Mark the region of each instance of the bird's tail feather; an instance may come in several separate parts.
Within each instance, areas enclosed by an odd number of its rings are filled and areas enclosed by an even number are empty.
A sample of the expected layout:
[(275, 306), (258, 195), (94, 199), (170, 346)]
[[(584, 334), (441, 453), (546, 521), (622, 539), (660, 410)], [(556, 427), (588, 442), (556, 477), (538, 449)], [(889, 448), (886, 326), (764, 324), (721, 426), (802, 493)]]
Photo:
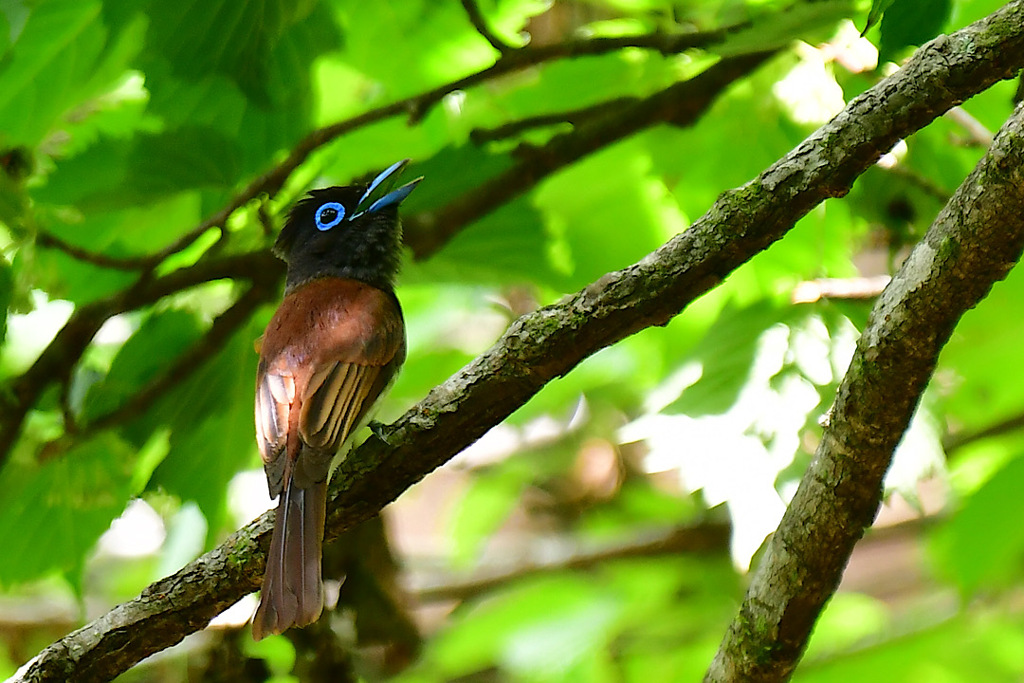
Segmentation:
[(297, 487), (290, 481), (281, 497), (277, 511), (262, 589), (260, 604), (253, 619), (252, 629), (254, 638), (258, 641), (267, 635), (280, 633), (293, 626), (305, 626), (317, 620), (321, 614), (323, 603), (321, 571), (321, 551), (324, 528), (326, 501), (326, 481), (304, 489)]

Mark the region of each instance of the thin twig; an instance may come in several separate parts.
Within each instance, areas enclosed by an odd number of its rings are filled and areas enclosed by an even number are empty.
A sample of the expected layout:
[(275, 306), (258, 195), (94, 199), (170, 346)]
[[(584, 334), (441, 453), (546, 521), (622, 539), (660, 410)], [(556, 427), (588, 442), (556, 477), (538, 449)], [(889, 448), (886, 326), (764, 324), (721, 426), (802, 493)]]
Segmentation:
[(648, 532), (632, 532), (628, 538), (620, 541), (569, 547), (559, 556), (552, 556), (550, 543), (546, 543), (540, 558), (519, 557), (513, 562), (494, 567), (486, 567), (476, 570), (469, 577), (453, 577), (449, 574), (420, 582), (410, 590), (412, 594), (419, 602), (431, 602), (466, 599), (520, 579), (547, 572), (587, 568), (610, 561), (670, 554), (691, 553), (728, 553), (731, 525), (720, 523), (709, 524)]
[(619, 97), (589, 106), (569, 111), (548, 113), (508, 122), (490, 129), (475, 129), (470, 132), (470, 140), (477, 145), (518, 136), (529, 130), (563, 124), (579, 125), (603, 116), (616, 114), (628, 106), (634, 106), (642, 100), (638, 97)]
[(464, 9), (471, 23), (480, 35), (500, 53), (505, 53), (513, 50), (517, 48), (506, 43), (495, 34), (491, 30), (481, 12), (480, 8), (475, 0), (461, 0)]
[(117, 257), (90, 251), (69, 243), (50, 233), (39, 231), (36, 235), (36, 244), (57, 249), (80, 261), (106, 268), (120, 270), (135, 271), (144, 269), (152, 265), (153, 256)]
[(1024, 413), (1000, 421), (976, 431), (957, 433), (949, 435), (943, 442), (943, 447), (947, 454), (951, 454), (955, 451), (975, 442), (986, 439), (1005, 435), (1019, 430), (1024, 429)]
[(601, 117), (571, 131), (554, 136), (541, 147), (524, 149), (514, 165), (438, 211), (425, 216), (415, 215), (406, 218), (408, 245), (419, 260), (431, 256), (463, 228), (486, 215), (497, 207), (533, 187), (544, 178), (595, 151), (655, 124), (671, 120), (677, 126), (695, 122), (730, 84), (754, 70), (775, 52), (727, 57), (689, 80), (677, 83), (616, 112), (615, 116)]
[[(444, 232), (426, 231), (412, 216), (407, 222), (406, 244), (420, 257), (435, 250), (472, 221), (493, 210), (519, 192), (531, 187), (547, 175), (579, 158), (659, 120), (685, 112), (700, 113), (730, 81), (744, 74), (764, 59), (764, 54), (726, 59), (693, 79), (643, 101), (635, 108), (622, 111), (617, 122), (606, 122), (598, 129), (559, 136), (502, 176), (513, 178), (508, 187), (495, 188), (491, 182), (486, 193), (471, 192), (468, 200), (449, 205), (443, 213)], [(233, 258), (220, 261), (201, 260), (192, 268), (176, 271), (167, 276), (156, 278), (153, 270), (144, 271), (135, 284), (110, 298), (79, 308), (29, 370), (15, 381), (8, 405), (0, 414), (0, 468), (17, 436), (26, 414), (49, 383), (65, 381), (99, 328), (110, 316), (150, 303), (171, 292), (170, 287), (179, 282), (185, 287), (196, 284), (195, 275), (212, 262), (214, 272), (221, 272), (219, 265), (236, 262)], [(376, 111), (315, 131), (296, 147), (284, 162), (254, 181), (218, 212), (201, 223), (196, 229), (153, 257), (152, 266), (191, 243), (203, 233), (224, 224), (233, 211), (259, 195), (276, 193), (295, 169), (320, 145), (372, 121), (382, 110)], [(245, 267), (239, 269), (245, 278), (259, 277), (255, 270)], [(269, 265), (269, 272), (281, 272), (280, 262)], [(263, 254), (252, 257), (262, 263), (273, 257)]]
[(958, 124), (968, 135), (966, 140), (969, 146), (986, 148), (992, 143), (994, 136), (982, 123), (961, 107), (957, 106), (950, 109), (945, 115), (946, 118)]
[(898, 163), (890, 167), (886, 168), (886, 172), (903, 179), (920, 190), (926, 195), (944, 205), (949, 199), (952, 193), (939, 185), (923, 174), (900, 163)]
[(54, 382), (62, 383), (67, 382), (73, 369), (96, 333), (107, 319), (120, 313), (153, 303), (166, 296), (212, 280), (227, 278), (266, 282), (268, 287), (276, 287), (284, 273), (283, 263), (267, 252), (255, 252), (209, 261), (201, 261), (194, 265), (155, 279), (141, 279), (136, 285), (109, 298), (79, 307), (31, 367), (11, 384), (8, 391), (0, 395), (0, 399), (8, 399), (0, 416), (0, 464), (1, 467), (17, 438), (20, 427), (28, 411), (44, 389)]
[(800, 282), (795, 286), (791, 295), (791, 302), (795, 304), (811, 303), (824, 299), (867, 300), (879, 296), (892, 279), (888, 274), (869, 277), (833, 278), (821, 278), (813, 280)]

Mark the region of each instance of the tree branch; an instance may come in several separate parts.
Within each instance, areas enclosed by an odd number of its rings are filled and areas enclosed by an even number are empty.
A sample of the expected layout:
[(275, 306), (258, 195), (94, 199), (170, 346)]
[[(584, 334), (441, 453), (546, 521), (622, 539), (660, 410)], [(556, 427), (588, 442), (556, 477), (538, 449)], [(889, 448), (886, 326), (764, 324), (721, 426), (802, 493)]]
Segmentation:
[(526, 131), (561, 124), (569, 124), (577, 126), (586, 121), (616, 113), (629, 106), (638, 104), (642, 98), (629, 96), (610, 99), (585, 107), (570, 111), (552, 112), (510, 121), (490, 129), (477, 128), (472, 130), (469, 136), (472, 143), (480, 145), (517, 136)]
[(152, 266), (152, 256), (114, 257), (102, 253), (92, 252), (67, 242), (50, 233), (39, 231), (36, 234), (36, 243), (42, 246), (56, 249), (65, 253), (77, 260), (106, 268), (132, 271), (145, 269)]
[(909, 423), (941, 352), (960, 316), (986, 296), (994, 282), (1004, 277), (1024, 251), (1024, 227), (1018, 219), (1024, 210), (1024, 108), (1019, 107), (997, 136), (990, 150), (953, 196), (876, 304), (836, 398), (828, 425), (816, 454), (767, 549), (738, 614), (706, 676), (707, 681), (788, 681), (804, 649), (821, 609), (835, 591), (854, 546), (875, 518), (883, 496), (883, 480), (893, 453)]
[(696, 553), (728, 555), (731, 526), (723, 523), (708, 523), (700, 525), (641, 533), (633, 532), (625, 541), (582, 544), (565, 548), (559, 555), (552, 557), (550, 545), (546, 544), (543, 553), (537, 553), (538, 557), (518, 557), (515, 562), (476, 569), (471, 576), (461, 578), (447, 574), (442, 578), (436, 578), (410, 590), (418, 602), (462, 600), (523, 578), (547, 572), (580, 569), (615, 560), (687, 553)]
[(1024, 414), (1017, 414), (975, 431), (952, 434), (943, 440), (943, 449), (949, 454), (979, 440), (1000, 436), (1024, 429)]
[(661, 91), (627, 106), (613, 107), (613, 113), (584, 123), (572, 131), (556, 135), (539, 148), (521, 147), (516, 164), (438, 211), (425, 216), (419, 215), (410, 216), (404, 221), (408, 227), (406, 242), (418, 259), (429, 258), (461, 230), (513, 198), (530, 189), (546, 177), (595, 151), (659, 123), (670, 122), (677, 126), (692, 125), (730, 84), (749, 73), (775, 53), (767, 52), (725, 58), (691, 79), (674, 84)]
[[(741, 264), (781, 237), (819, 201), (846, 193), (854, 179), (901, 138), (924, 126), (945, 110), (1024, 66), (1024, 0), (1015, 0), (987, 18), (949, 36), (943, 36), (920, 49), (904, 68), (852, 101), (845, 110), (748, 185), (723, 194), (703, 217), (638, 264), (606, 275), (569, 298), (519, 318), (492, 348), (436, 389), (387, 429), (388, 444), (370, 438), (340, 464), (330, 487), (327, 535), (329, 539), (370, 516), (521, 406), (551, 379), (564, 375), (589, 355), (646, 327), (663, 324)], [(46, 648), (12, 680), (19, 681), (103, 681), (115, 677), (149, 655), (176, 643), (257, 587), (264, 565), (272, 514), (268, 512), (174, 575), (152, 585), (139, 596)], [(939, 254), (951, 259), (969, 258), (966, 251), (939, 245)], [(966, 283), (971, 296), (979, 296), (977, 283)], [(839, 409), (846, 411), (848, 394), (842, 394)], [(779, 645), (765, 644), (770, 657)], [(904, 328), (912, 331), (917, 323), (911, 318)], [(842, 480), (844, 490), (858, 482)], [(1024, 182), (1010, 192), (1021, 193)]]

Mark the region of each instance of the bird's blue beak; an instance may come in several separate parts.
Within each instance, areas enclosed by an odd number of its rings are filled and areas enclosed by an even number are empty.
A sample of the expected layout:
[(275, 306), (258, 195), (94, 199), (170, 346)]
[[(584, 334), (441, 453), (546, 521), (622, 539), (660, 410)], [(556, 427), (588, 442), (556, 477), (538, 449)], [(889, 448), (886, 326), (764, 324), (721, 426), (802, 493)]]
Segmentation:
[(358, 204), (350, 220), (355, 218), (362, 214), (375, 212), (391, 206), (397, 206), (407, 197), (422, 179), (422, 176), (393, 190), (401, 172), (409, 162), (408, 158), (395, 163), (378, 175), (370, 184)]

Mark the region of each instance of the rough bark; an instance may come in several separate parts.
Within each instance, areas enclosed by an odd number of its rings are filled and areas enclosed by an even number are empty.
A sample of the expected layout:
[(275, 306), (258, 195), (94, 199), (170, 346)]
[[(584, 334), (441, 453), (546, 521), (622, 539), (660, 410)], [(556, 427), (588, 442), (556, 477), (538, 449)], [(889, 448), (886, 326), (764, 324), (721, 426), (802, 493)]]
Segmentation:
[(837, 588), (854, 545), (873, 522), (882, 500), (884, 475), (934, 369), (939, 355), (961, 315), (978, 303), (1019, 260), (1024, 242), (1024, 111), (1020, 106), (996, 137), (990, 150), (954, 195), (875, 304), (848, 371), (840, 387), (820, 446), (766, 551), (745, 598), (707, 674), (705, 681), (788, 681), (803, 652), (822, 608)]
[[(801, 216), (826, 198), (844, 195), (856, 178), (899, 140), (926, 125), (938, 115), (1024, 66), (1024, 1), (1018, 1), (950, 36), (943, 36), (922, 48), (905, 68), (851, 102), (841, 114), (749, 184), (726, 193), (693, 226), (632, 267), (606, 275), (562, 302), (519, 318), (493, 348), (429, 394), (387, 430), (388, 444), (371, 438), (340, 466), (330, 490), (328, 533), (331, 537), (367, 518), (529, 400), (544, 384), (570, 371), (587, 356), (643, 328), (663, 324), (741, 264), (785, 234)], [(238, 532), (221, 546), (97, 620), (48, 647), (13, 679), (19, 681), (101, 681), (113, 678), (147, 656), (176, 643), (257, 586), (269, 540), (269, 513)], [(871, 374), (874, 381), (885, 384), (884, 375)]]

